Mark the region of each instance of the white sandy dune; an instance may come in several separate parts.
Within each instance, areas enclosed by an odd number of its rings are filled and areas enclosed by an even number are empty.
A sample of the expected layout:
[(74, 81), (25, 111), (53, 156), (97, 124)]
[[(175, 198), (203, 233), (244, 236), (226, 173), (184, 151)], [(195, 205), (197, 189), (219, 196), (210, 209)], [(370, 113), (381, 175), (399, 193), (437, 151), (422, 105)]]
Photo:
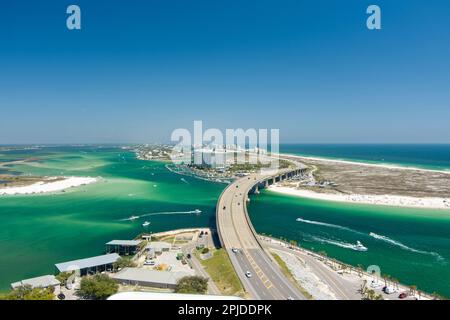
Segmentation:
[(391, 195), (368, 195), (352, 194), (348, 195), (346, 194), (320, 193), (303, 189), (298, 189), (276, 185), (269, 186), (270, 191), (284, 194), (302, 197), (322, 200), (342, 202), (361, 203), (365, 204), (382, 205), (404, 207), (439, 209), (450, 209), (450, 198), (426, 197), (415, 197)]
[(46, 180), (48, 181), (41, 181), (27, 186), (13, 187), (7, 187), (0, 189), (0, 195), (14, 195), (35, 194), (48, 193), (60, 191), (70, 188), (85, 185), (96, 182), (97, 180), (96, 178), (88, 177), (67, 177), (62, 180), (56, 181)]

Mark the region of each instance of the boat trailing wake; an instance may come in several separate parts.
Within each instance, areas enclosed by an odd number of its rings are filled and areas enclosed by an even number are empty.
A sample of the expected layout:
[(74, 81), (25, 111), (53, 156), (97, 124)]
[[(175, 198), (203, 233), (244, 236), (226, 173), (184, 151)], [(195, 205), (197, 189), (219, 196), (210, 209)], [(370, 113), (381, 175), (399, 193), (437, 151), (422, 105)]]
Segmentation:
[(344, 230), (359, 234), (363, 234), (360, 232), (347, 227), (334, 224), (333, 224), (322, 222), (311, 220), (309, 220), (301, 218), (297, 218), (296, 221), (308, 224), (316, 225), (333, 228)]
[(329, 244), (344, 248), (349, 249), (356, 251), (368, 251), (367, 247), (363, 246), (359, 241), (355, 244), (344, 242), (328, 239), (320, 237), (312, 236), (313, 240), (317, 241), (317, 242)]
[(202, 213), (202, 211), (198, 209), (194, 209), (196, 210), (186, 211), (176, 211), (158, 212), (148, 213), (140, 215), (134, 215), (130, 217), (123, 219), (118, 220), (120, 221), (132, 221), (140, 218), (149, 216), (166, 215), (174, 215), (193, 214), (198, 214)]
[(440, 260), (443, 260), (443, 257), (438, 254), (439, 253), (433, 252), (420, 250), (412, 248), (407, 246), (402, 243), (392, 239), (386, 236), (375, 234), (377, 233), (370, 232), (369, 235), (374, 238), (388, 243), (392, 245), (397, 246), (405, 250), (416, 253), (425, 254), (434, 256)]

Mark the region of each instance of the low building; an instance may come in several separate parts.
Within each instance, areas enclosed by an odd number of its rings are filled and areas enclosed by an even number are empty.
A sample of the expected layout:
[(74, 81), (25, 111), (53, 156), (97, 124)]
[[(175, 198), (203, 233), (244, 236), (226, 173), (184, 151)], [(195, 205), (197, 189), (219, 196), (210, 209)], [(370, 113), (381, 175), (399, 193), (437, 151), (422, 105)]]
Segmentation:
[(155, 254), (160, 254), (165, 251), (169, 251), (171, 248), (171, 244), (167, 243), (168, 242), (156, 241), (152, 241), (154, 242), (150, 242), (145, 248), (148, 252), (149, 251), (153, 250)]
[(190, 274), (182, 272), (178, 272), (162, 271), (152, 270), (141, 268), (125, 268), (111, 276), (112, 278), (119, 283), (125, 285), (136, 285), (157, 288), (171, 289), (175, 289), (178, 280), (186, 276), (190, 276)]
[(113, 270), (113, 263), (117, 261), (121, 257), (116, 253), (109, 254), (71, 261), (55, 264), (55, 266), (58, 272), (68, 272), (75, 271), (76, 275), (83, 276), (89, 274), (94, 274), (100, 272)]
[(237, 296), (231, 296), (200, 294), (182, 294), (178, 293), (156, 292), (144, 292), (134, 291), (132, 292), (123, 292), (117, 293), (107, 298), (107, 300), (165, 300), (163, 301), (170, 300), (245, 300)]
[(11, 283), (11, 288), (14, 289), (24, 286), (31, 286), (31, 288), (41, 288), (56, 287), (60, 285), (60, 281), (56, 279), (57, 278), (53, 275), (46, 275), (38, 277), (22, 280), (17, 282)]
[(138, 252), (140, 243), (142, 243), (142, 240), (113, 240), (107, 243), (106, 244), (106, 253), (116, 253), (120, 255), (133, 255), (137, 253)]

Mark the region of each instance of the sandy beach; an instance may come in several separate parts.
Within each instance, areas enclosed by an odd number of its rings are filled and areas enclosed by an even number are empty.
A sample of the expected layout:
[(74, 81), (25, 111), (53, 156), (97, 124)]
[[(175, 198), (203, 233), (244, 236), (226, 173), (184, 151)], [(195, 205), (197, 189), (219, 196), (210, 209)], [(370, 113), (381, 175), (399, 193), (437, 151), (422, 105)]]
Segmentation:
[(26, 186), (8, 187), (0, 189), (0, 195), (16, 195), (35, 194), (39, 194), (56, 192), (65, 190), (74, 187), (90, 184), (95, 182), (99, 179), (90, 177), (65, 177), (63, 180), (53, 181), (50, 179), (45, 180)]
[(422, 172), (435, 172), (442, 173), (450, 175), (450, 171), (442, 170), (437, 170), (421, 168), (410, 166), (404, 166), (391, 164), (373, 163), (345, 160), (324, 158), (309, 156), (303, 156), (287, 154), (280, 154), (280, 158), (286, 157), (301, 160), (312, 160), (325, 162), (341, 164), (356, 165), (368, 167), (380, 168), (402, 170), (410, 170)]
[(402, 207), (420, 208), (441, 209), (445, 209), (450, 210), (450, 198), (426, 197), (427, 198), (389, 195), (371, 195), (351, 194), (321, 193), (303, 189), (299, 189), (277, 185), (273, 185), (268, 188), (268, 190), (279, 193), (296, 196), (321, 200), (341, 202), (357, 203), (377, 205), (395, 206)]

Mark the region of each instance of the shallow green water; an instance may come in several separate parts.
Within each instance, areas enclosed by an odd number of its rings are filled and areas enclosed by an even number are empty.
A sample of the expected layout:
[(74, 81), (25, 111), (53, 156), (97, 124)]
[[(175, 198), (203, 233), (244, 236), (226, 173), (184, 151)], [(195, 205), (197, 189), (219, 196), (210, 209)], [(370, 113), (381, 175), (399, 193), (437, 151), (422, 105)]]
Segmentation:
[[(303, 247), (317, 251), (325, 251), (329, 256), (353, 265), (379, 265), (382, 274), (387, 274), (409, 285), (414, 284), (426, 292), (437, 292), (450, 298), (450, 211), (429, 210), (348, 204), (320, 201), (276, 194), (265, 190), (260, 195), (251, 197), (249, 213), (256, 231), (297, 241)], [(355, 250), (355, 245), (358, 240), (369, 250), (364, 252)]]
[[(0, 152), (0, 162), (37, 157), (39, 162), (14, 165), (3, 169), (18, 173), (44, 175), (101, 176), (100, 182), (63, 193), (49, 195), (0, 197), (0, 251), (0, 290), (7, 289), (11, 282), (26, 278), (54, 272), (55, 263), (104, 253), (104, 243), (113, 239), (129, 239), (144, 231), (161, 231), (186, 227), (215, 226), (215, 206), (217, 198), (225, 185), (180, 176), (168, 171), (162, 162), (137, 161), (132, 153), (114, 147), (52, 147), (35, 150)], [(297, 240), (304, 247), (318, 251), (326, 251), (328, 255), (354, 265), (379, 265), (383, 273), (388, 274), (407, 284), (414, 284), (428, 292), (436, 291), (450, 298), (450, 213), (445, 211), (408, 209), (327, 202), (280, 195), (265, 191), (251, 199), (249, 210), (255, 228), (260, 232)], [(140, 214), (157, 213), (133, 222), (121, 220)], [(356, 241), (360, 241), (369, 251), (363, 252), (353, 250)], [(146, 230), (141, 224), (147, 219), (152, 222)], [(188, 212), (196, 209), (203, 210), (199, 216)]]
[[(53, 175), (100, 176), (102, 181), (66, 192), (52, 195), (22, 196), (0, 197), (0, 252), (0, 289), (6, 289), (11, 282), (30, 277), (54, 272), (54, 264), (60, 262), (104, 253), (104, 244), (113, 239), (129, 239), (146, 230), (154, 232), (187, 227), (214, 226), (215, 204), (218, 196), (225, 185), (184, 177), (169, 172), (161, 162), (140, 161), (134, 158), (134, 154), (119, 149), (90, 147), (78, 148), (58, 148), (54, 147), (36, 151), (5, 152), (1, 159), (10, 159), (35, 156), (41, 160), (37, 163), (15, 165), (12, 169), (28, 174)], [(130, 216), (159, 212), (167, 212), (150, 216), (134, 221), (119, 221)], [(203, 210), (199, 215), (187, 213), (170, 214), (172, 212), (188, 212), (197, 209)], [(144, 220), (149, 220), (151, 224), (148, 228), (141, 227)]]

